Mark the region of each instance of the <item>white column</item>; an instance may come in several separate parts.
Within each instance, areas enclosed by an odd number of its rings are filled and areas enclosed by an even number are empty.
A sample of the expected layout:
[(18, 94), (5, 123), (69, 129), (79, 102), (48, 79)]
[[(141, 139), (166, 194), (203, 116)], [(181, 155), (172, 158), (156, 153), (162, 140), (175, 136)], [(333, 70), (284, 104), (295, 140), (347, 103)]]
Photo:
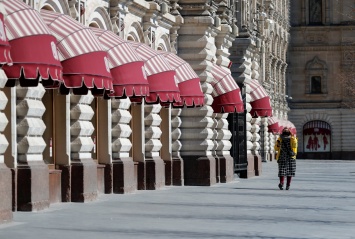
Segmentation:
[(132, 144), (129, 138), (131, 136), (132, 130), (129, 124), (131, 123), (132, 116), (128, 110), (131, 104), (130, 100), (128, 99), (122, 99), (118, 100), (112, 99), (112, 154), (113, 158), (125, 158), (130, 156), (129, 153), (131, 149)]
[(217, 114), (216, 120), (217, 119), (217, 124), (218, 134), (216, 140), (218, 145), (216, 151), (217, 156), (230, 156), (230, 150), (232, 146), (230, 139), (232, 136), (232, 134), (228, 128), (228, 122), (227, 120), (228, 114), (226, 113), (222, 114)]
[[(9, 144), (4, 134), (3, 133), (8, 123), (8, 120), (5, 114), (2, 112), (5, 108), (8, 102), (8, 99), (4, 92), (0, 90), (0, 164), (4, 163), (4, 154)], [(7, 81), (7, 78), (2, 69), (0, 67), (0, 89), (4, 88), (5, 85)]]
[(94, 111), (90, 105), (94, 98), (90, 91), (87, 95), (83, 96), (75, 95), (71, 95), (70, 98), (71, 107), (70, 114), (71, 122), (70, 133), (72, 138), (71, 141), (71, 155), (72, 159), (77, 159), (92, 158), (91, 151), (93, 150), (94, 144), (92, 138), (92, 134), (94, 131), (94, 127), (91, 120), (94, 115)]
[(152, 105), (145, 105), (144, 110), (145, 135), (145, 153), (146, 157), (150, 157), (151, 158), (156, 157), (160, 157), (160, 150), (162, 146), (160, 139), (162, 132), (160, 128), (160, 123), (161, 125), (162, 120), (159, 114), (161, 109), (161, 105), (159, 104), (156, 104)]
[(46, 128), (46, 127), (42, 119), (42, 117), (45, 111), (45, 107), (41, 100), (45, 92), (45, 90), (41, 84), (39, 84), (38, 87), (30, 87), (32, 88), (16, 86), (17, 104), (16, 108), (17, 122), (17, 144), (18, 162), (26, 163), (30, 161), (43, 161), (43, 156), (42, 154), (46, 146), (46, 144), (42, 136)]
[(172, 156), (178, 158), (180, 158), (180, 151), (182, 147), (182, 145), (180, 141), (181, 133), (181, 131), (179, 127), (181, 126), (181, 120), (180, 115), (182, 111), (182, 109), (172, 109), (171, 112), (171, 121), (172, 141)]

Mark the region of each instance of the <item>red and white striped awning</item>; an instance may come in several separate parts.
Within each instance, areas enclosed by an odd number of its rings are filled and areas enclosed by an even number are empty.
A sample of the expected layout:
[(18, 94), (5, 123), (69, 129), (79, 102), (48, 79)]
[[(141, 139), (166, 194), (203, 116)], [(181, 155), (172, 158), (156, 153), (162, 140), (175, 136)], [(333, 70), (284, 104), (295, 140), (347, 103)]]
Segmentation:
[(268, 117), (272, 116), (272, 109), (269, 95), (267, 93), (261, 84), (256, 80), (245, 80), (244, 83), (246, 87), (246, 92), (250, 94), (251, 98), (251, 102), (250, 103), (252, 107), (250, 114), (254, 117), (259, 117), (257, 116), (264, 117)]
[(215, 113), (224, 113), (243, 112), (244, 110), (243, 101), (241, 95), (240, 89), (237, 84), (234, 80), (231, 74), (230, 70), (217, 65), (213, 62), (212, 74), (214, 78), (213, 82), (211, 84), (213, 88), (212, 97), (213, 95), (214, 99), (212, 106)]
[(204, 103), (204, 95), (201, 88), (200, 81), (199, 77), (189, 64), (181, 58), (175, 54), (171, 52), (161, 51), (160, 53), (166, 58), (170, 65), (175, 71), (181, 98), (181, 102), (174, 103), (174, 106), (179, 107), (183, 106), (192, 107), (202, 106)]
[(64, 85), (61, 86), (62, 93), (68, 93), (71, 88), (74, 94), (83, 95), (87, 94), (88, 88), (96, 96), (114, 92), (113, 91), (112, 77), (111, 75), (106, 51), (101, 48), (100, 43), (92, 31), (87, 27), (81, 24), (69, 16), (62, 14), (44, 10), (41, 10), (41, 16), (57, 40), (57, 47), (59, 51), (59, 55), (63, 68), (63, 73)]
[(268, 120), (268, 132), (270, 132), (274, 134), (279, 134), (281, 129), (281, 126), (279, 124), (279, 119), (275, 117), (269, 117)]
[(135, 99), (144, 97), (149, 94), (149, 84), (145, 74), (144, 61), (140, 59), (136, 52), (128, 42), (122, 39), (111, 31), (95, 28), (91, 28), (101, 44), (102, 48), (107, 51), (110, 65), (110, 69), (113, 79), (113, 83), (114, 93), (110, 94), (109, 97), (121, 98), (130, 97)]
[(175, 79), (175, 72), (164, 57), (156, 51), (147, 45), (142, 43), (134, 42), (129, 42), (135, 50), (138, 55), (145, 63), (145, 68), (149, 84), (149, 88), (150, 94), (145, 99), (147, 103), (175, 103), (181, 101), (179, 88)]
[(4, 7), (3, 6), (3, 0), (0, 0), (0, 65), (8, 64), (12, 64), (12, 58), (11, 60), (10, 50), (11, 46), (10, 45), (6, 34), (5, 25), (4, 20), (5, 22), (6, 11)]
[(5, 21), (6, 32), (11, 46), (11, 55), (13, 62), (13, 66), (4, 65), (3, 68), (8, 78), (7, 86), (14, 86), (17, 79), (20, 79), (20, 86), (37, 86), (40, 78), (45, 88), (58, 88), (62, 79), (62, 67), (60, 63), (56, 46), (56, 40), (42, 19), (38, 11), (35, 10), (21, 1), (15, 0), (7, 0), (3, 2), (7, 15)]

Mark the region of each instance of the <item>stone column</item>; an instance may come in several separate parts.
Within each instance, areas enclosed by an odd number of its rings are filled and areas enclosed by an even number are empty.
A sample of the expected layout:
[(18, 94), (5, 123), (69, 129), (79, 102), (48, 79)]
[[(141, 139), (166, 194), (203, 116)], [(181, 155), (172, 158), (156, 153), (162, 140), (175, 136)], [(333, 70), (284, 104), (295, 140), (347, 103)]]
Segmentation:
[(161, 150), (161, 158), (163, 159), (165, 166), (165, 185), (172, 185), (172, 153), (172, 140), (173, 140), (172, 136), (173, 126), (171, 125), (172, 117), (172, 112), (171, 105), (168, 106), (163, 108), (162, 107), (160, 114), (162, 122), (161, 123), (160, 127), (162, 132), (160, 140), (162, 145)]
[(171, 119), (172, 141), (172, 185), (180, 186), (184, 185), (184, 163), (180, 153), (182, 146), (180, 139), (182, 133), (180, 127), (182, 122), (180, 116), (182, 109), (172, 109), (171, 114)]
[(105, 173), (105, 181), (106, 193), (110, 193), (109, 189), (111, 188), (110, 184), (112, 185), (113, 193), (127, 193), (135, 191), (137, 188), (137, 175), (135, 172), (135, 166), (132, 157), (129, 155), (132, 147), (132, 143), (130, 139), (132, 132), (130, 124), (132, 117), (131, 113), (129, 111), (131, 104), (130, 99), (122, 99), (118, 100), (112, 99), (111, 110), (111, 124), (108, 130), (111, 131), (112, 143), (111, 141), (112, 153), (112, 160), (111, 164), (106, 164)]
[[(234, 42), (232, 47), (233, 57), (231, 57), (233, 64), (233, 76), (237, 83), (244, 83), (245, 80), (252, 80), (252, 64), (253, 48), (255, 44), (253, 40), (249, 38), (244, 37), (242, 38), (237, 38)], [(253, 136), (251, 132), (252, 126), (254, 123), (250, 114), (251, 109), (250, 100), (251, 100), (249, 92), (246, 90), (245, 96), (247, 116), (246, 114), (246, 120), (247, 140), (246, 138), (247, 146), (247, 159), (246, 159), (248, 163), (246, 176), (248, 177), (255, 176), (255, 149), (253, 155), (253, 145), (252, 141)], [(244, 88), (248, 88), (246, 84), (244, 84)]]
[(270, 156), (270, 161), (271, 161), (275, 159), (275, 155), (274, 146), (276, 141), (276, 137), (278, 137), (273, 134), (274, 133), (269, 133), (270, 150), (269, 152)]
[[(255, 147), (252, 151), (252, 153), (254, 156), (255, 175), (258, 176), (260, 175), (262, 170), (261, 167), (262, 167), (261, 160), (261, 156), (259, 152), (260, 148), (261, 148), (260, 141), (260, 137), (259, 130), (256, 130), (253, 134), (253, 140), (252, 142)], [(259, 72), (259, 66), (258, 61), (259, 63), (259, 58), (258, 53), (254, 53), (254, 55), (251, 66), (251, 76), (252, 80), (258, 81), (260, 75)], [(257, 128), (255, 129), (260, 129), (260, 124), (261, 118), (256, 116), (253, 117), (257, 117), (255, 121), (254, 119), (252, 127)]]
[[(146, 189), (150, 190), (154, 190), (165, 186), (165, 166), (163, 161), (160, 156), (160, 150), (162, 146), (160, 139), (162, 132), (160, 126), (162, 120), (159, 114), (162, 108), (160, 104), (154, 104), (152, 105), (145, 105), (144, 110), (145, 139), (145, 162), (144, 162), (146, 182)], [(170, 126), (169, 128), (164, 130), (169, 130)]]
[(213, 124), (212, 116), (213, 110), (211, 106), (213, 99), (211, 95), (212, 91), (211, 81), (213, 76), (210, 72), (211, 66), (211, 60), (215, 55), (215, 49), (213, 29), (213, 18), (210, 16), (196, 16), (194, 11), (199, 11), (206, 7), (203, 3), (199, 9), (199, 3), (191, 7), (187, 1), (180, 1), (179, 3), (183, 8), (181, 12), (184, 18), (185, 22), (181, 27), (179, 31), (179, 43), (178, 41), (179, 56), (189, 63), (195, 71), (200, 77), (202, 89), (205, 95), (205, 104), (202, 108), (195, 109), (183, 108), (180, 117), (182, 122), (181, 127), (181, 139), (182, 147), (180, 153), (184, 161), (184, 169), (185, 185), (204, 185), (208, 186), (216, 183), (216, 161), (212, 154), (212, 150), (214, 145), (212, 140), (213, 132), (211, 128)]
[(94, 127), (91, 121), (94, 115), (94, 111), (90, 105), (94, 98), (90, 92), (86, 96), (70, 95), (70, 118), (71, 124), (70, 128), (71, 142), (71, 201), (76, 202), (84, 202), (96, 199), (97, 195), (97, 165), (92, 158), (92, 152), (94, 145), (92, 138), (92, 135), (94, 131)]
[(218, 122), (218, 115), (217, 113), (213, 113), (212, 116), (213, 124), (211, 127), (211, 128), (213, 131), (213, 135), (211, 139), (213, 143), (213, 146), (211, 150), (212, 154), (212, 155), (215, 159), (216, 163), (216, 183), (219, 183), (220, 181), (220, 160), (217, 155), (216, 151), (218, 146), (217, 138), (218, 132), (217, 126)]
[(182, 110), (178, 108), (172, 108), (170, 106), (166, 108), (162, 108), (161, 112), (161, 116), (162, 120), (161, 127), (162, 132), (161, 141), (162, 145), (161, 156), (164, 161), (165, 165), (165, 185), (175, 185), (180, 186), (184, 184), (183, 171), (183, 163), (182, 159), (180, 155), (181, 143), (180, 141), (181, 131), (179, 128), (181, 124), (180, 114)]
[(216, 151), (217, 156), (220, 160), (219, 159), (220, 177), (220, 182), (223, 183), (229, 182), (233, 180), (234, 178), (234, 163), (233, 159), (230, 154), (230, 150), (232, 146), (230, 139), (231, 139), (232, 135), (231, 131), (228, 128), (228, 123), (227, 119), (228, 115), (227, 113), (223, 114), (217, 114), (217, 127), (216, 127), (218, 134), (216, 139), (218, 144)]
[(17, 210), (24, 211), (31, 211), (44, 209), (49, 207), (49, 173), (48, 166), (44, 163), (42, 154), (46, 146), (42, 136), (46, 128), (46, 127), (42, 119), (45, 109), (44, 105), (41, 100), (45, 92), (45, 90), (41, 84), (36, 87), (31, 88), (16, 86), (16, 95), (17, 99), (16, 112), (17, 149)]
[(263, 139), (262, 137), (261, 139), (263, 143), (264, 144), (262, 148), (261, 147), (263, 157), (262, 160), (263, 162), (267, 162), (269, 159), (270, 161), (269, 156), (270, 146), (268, 128), (268, 118), (266, 117), (262, 117), (261, 120), (260, 124), (261, 128), (260, 135), (263, 135)]
[(288, 118), (288, 115), (287, 117), (289, 110), (290, 110), (288, 106), (287, 99), (286, 83), (286, 76), (287, 64), (283, 62), (281, 66), (281, 75), (280, 79), (282, 83), (282, 99), (281, 97), (282, 105), (282, 111), (283, 111), (286, 118)]
[(4, 131), (8, 123), (7, 116), (3, 112), (5, 109), (8, 102), (8, 98), (2, 90), (7, 82), (7, 78), (5, 74), (1, 68), (0, 69), (0, 128), (0, 186), (0, 225), (4, 222), (8, 222), (12, 221), (13, 216), (12, 209), (12, 194), (13, 196), (12, 187), (12, 177), (11, 170), (6, 166), (4, 154), (9, 144), (4, 134)]
[[(218, 136), (216, 139), (216, 144), (218, 145), (218, 149), (216, 154), (217, 178), (217, 182), (228, 182), (234, 179), (234, 159), (230, 156), (231, 143), (229, 140), (232, 135), (228, 128), (228, 123), (226, 119), (229, 114), (216, 114), (215, 116), (218, 126), (215, 130)], [(220, 27), (220, 31), (218, 31), (216, 38), (216, 49), (217, 64), (223, 67), (228, 67), (230, 61), (228, 57), (230, 56), (229, 50), (232, 45), (232, 43), (235, 39), (235, 36), (237, 31), (236, 26), (233, 25), (232, 27), (227, 24), (222, 24)], [(223, 20), (226, 21), (226, 19)]]
[(271, 65), (271, 82), (273, 91), (272, 102), (273, 113), (276, 115), (278, 115), (279, 110), (278, 109), (278, 103), (277, 99), (278, 97), (277, 84), (278, 84), (277, 77), (277, 59), (273, 57), (272, 56)]
[(247, 173), (246, 177), (248, 178), (254, 176), (255, 176), (255, 166), (254, 161), (255, 163), (254, 156), (252, 153), (254, 146), (252, 142), (253, 138), (252, 127), (252, 121), (253, 119), (250, 113), (249, 113), (251, 110), (251, 105), (250, 105), (248, 97), (247, 96), (246, 109), (246, 132), (246, 139), (247, 155), (247, 159), (246, 159), (248, 164), (247, 167)]

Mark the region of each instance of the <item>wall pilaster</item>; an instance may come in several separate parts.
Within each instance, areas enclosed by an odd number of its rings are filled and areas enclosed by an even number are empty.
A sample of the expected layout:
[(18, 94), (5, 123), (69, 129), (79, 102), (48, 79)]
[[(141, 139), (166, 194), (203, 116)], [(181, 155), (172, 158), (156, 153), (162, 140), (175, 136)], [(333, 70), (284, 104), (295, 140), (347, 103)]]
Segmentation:
[(160, 138), (162, 134), (160, 127), (162, 120), (159, 114), (162, 108), (160, 104), (155, 104), (151, 105), (144, 105), (144, 115), (145, 137), (145, 162), (146, 184), (146, 189), (157, 189), (163, 187), (165, 184), (165, 171), (164, 162), (160, 156), (160, 152), (162, 145)]
[(41, 84), (36, 87), (31, 88), (16, 86), (16, 97), (17, 101), (16, 110), (17, 125), (16, 123), (17, 141), (17, 198), (17, 210), (26, 211), (40, 210), (49, 207), (49, 173), (48, 166), (44, 163), (42, 154), (46, 146), (46, 144), (42, 136), (46, 128), (42, 118), (46, 108), (42, 102), (42, 97), (44, 96), (45, 90)]
[(203, 10), (204, 6), (201, 0), (202, 9), (197, 6), (190, 6), (184, 0), (178, 3), (184, 8), (180, 11), (183, 15), (185, 23), (181, 27), (179, 31), (179, 40), (178, 44), (179, 50), (179, 56), (190, 64), (200, 78), (202, 89), (205, 95), (205, 105), (197, 109), (183, 109), (180, 117), (182, 122), (181, 127), (182, 134), (180, 139), (182, 146), (180, 153), (184, 161), (184, 168), (185, 184), (190, 185), (210, 185), (216, 183), (216, 176), (215, 159), (212, 155), (212, 151), (214, 144), (212, 140), (213, 134), (212, 128), (213, 124), (212, 116), (213, 112), (212, 105), (213, 99), (211, 95), (212, 91), (211, 81), (213, 76), (210, 72), (211, 68), (211, 61), (215, 55), (216, 50), (213, 29), (214, 20), (208, 13), (206, 8), (204, 12), (207, 16), (199, 15), (198, 17), (189, 15), (195, 14), (195, 11)]
[(0, 223), (12, 221), (13, 216), (12, 209), (12, 198), (13, 194), (12, 189), (12, 175), (10, 170), (5, 163), (5, 152), (9, 144), (4, 133), (5, 129), (8, 124), (8, 120), (6, 114), (2, 111), (4, 111), (8, 103), (8, 99), (6, 95), (3, 91), (3, 89), (7, 81), (7, 77), (0, 67), (0, 183), (1, 181), (0, 188), (0, 193), (1, 197), (0, 204)]
[(84, 96), (76, 95), (70, 95), (70, 116), (71, 124), (70, 128), (71, 142), (71, 201), (80, 202), (90, 201), (96, 199), (97, 195), (97, 166), (92, 157), (92, 151), (94, 147), (94, 143), (92, 139), (92, 135), (94, 131), (94, 127), (91, 121), (94, 116), (94, 111), (90, 105), (94, 99), (91, 93), (87, 93), (89, 94)]

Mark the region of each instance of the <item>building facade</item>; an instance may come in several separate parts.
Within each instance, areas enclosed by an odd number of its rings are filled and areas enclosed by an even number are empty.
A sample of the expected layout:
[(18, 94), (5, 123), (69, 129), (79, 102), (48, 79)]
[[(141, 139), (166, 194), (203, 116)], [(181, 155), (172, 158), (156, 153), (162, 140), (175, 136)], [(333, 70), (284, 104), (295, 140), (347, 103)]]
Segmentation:
[[(31, 1), (1, 0), (1, 48), (5, 54), (1, 62), (1, 97), (0, 206), (0, 221), (12, 220), (12, 211), (34, 211), (48, 208), (51, 203), (64, 202), (83, 202), (95, 200), (100, 193), (127, 193), (137, 190), (154, 190), (169, 185), (210, 185), (229, 182), (234, 178), (235, 164), (241, 166), (236, 171), (240, 177), (249, 177), (262, 174), (262, 161), (272, 160), (274, 141), (279, 128), (287, 125), (288, 106), (285, 86), (286, 68), (286, 51), (289, 39), (288, 1), (255, 0), (251, 1), (161, 0), (152, 1), (98, 0), (37, 0)], [(277, 131), (269, 130), (272, 115), (276, 119)]]
[(336, 1), (320, 0), (303, 0), (301, 1), (293, 1), (291, 5), (291, 40), (288, 63), (288, 94), (292, 96), (290, 103), (290, 117), (298, 129), (299, 146), (298, 150), (300, 158), (321, 159), (351, 159), (353, 154), (354, 132), (352, 125), (353, 109), (353, 100), (354, 44), (355, 37), (354, 30), (354, 2), (343, 0)]
[[(253, 173), (254, 167), (258, 171), (258, 166), (263, 161), (272, 160), (274, 155), (274, 150), (275, 134), (277, 134), (280, 127), (294, 127), (292, 123), (288, 121), (288, 113), (289, 109), (287, 104), (286, 85), (286, 68), (287, 70), (286, 56), (289, 40), (289, 1), (238, 1), (236, 3), (239, 14), (237, 14), (237, 25), (239, 30), (239, 34), (233, 44), (230, 57), (233, 63), (231, 70), (236, 81), (247, 90), (245, 92), (246, 101), (251, 106), (246, 114), (246, 137), (247, 141), (245, 154), (248, 159), (248, 172)], [(265, 111), (257, 116), (260, 117), (254, 117), (252, 108), (266, 108), (253, 105), (253, 93), (250, 93), (246, 87), (249, 80), (256, 80), (261, 84), (270, 97), (272, 112), (272, 116)], [(270, 125), (274, 124), (275, 131), (271, 130)]]

